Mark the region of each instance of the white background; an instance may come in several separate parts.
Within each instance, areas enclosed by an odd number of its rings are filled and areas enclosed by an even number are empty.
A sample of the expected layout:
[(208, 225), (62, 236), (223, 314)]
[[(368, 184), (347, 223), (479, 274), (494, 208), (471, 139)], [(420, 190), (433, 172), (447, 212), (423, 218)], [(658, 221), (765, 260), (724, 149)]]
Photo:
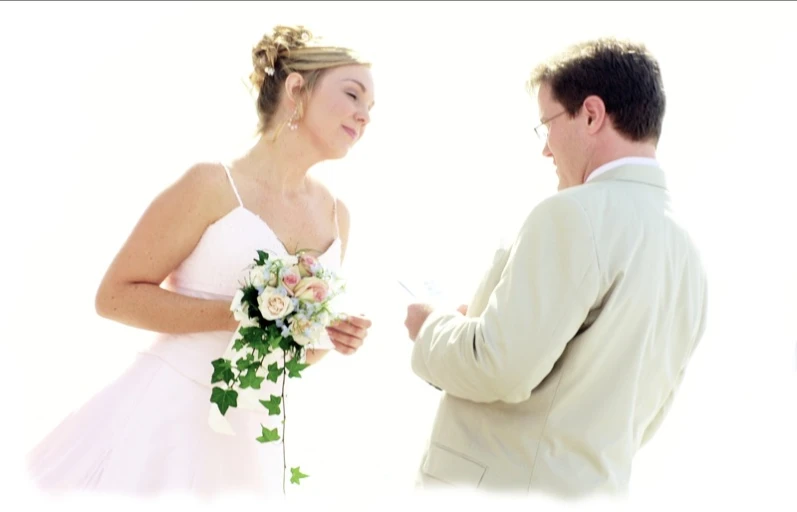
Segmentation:
[(195, 161), (228, 158), (249, 145), (257, 123), (252, 98), (246, 87), (252, 45), (276, 23), (303, 23), (315, 32), (356, 47), (375, 61), (376, 101), (368, 134), (348, 158), (313, 169), (349, 204), (353, 224), (347, 265), (353, 307), (375, 320), (366, 348), (350, 359), (334, 353), (307, 376), (291, 399), (293, 439), (305, 439), (288, 450), (312, 476), (292, 494), (353, 493), (362, 497), (384, 492), (402, 496), (409, 492), (439, 396), (435, 390), (413, 376), (409, 368), (410, 345), (403, 326), (407, 297), (395, 281), (408, 275), (439, 276), (462, 301), (483, 271), (499, 238), (510, 233), (537, 202), (555, 191), (556, 179), (532, 131), (537, 122), (536, 102), (523, 88), (532, 65), (573, 41), (611, 34), (643, 40), (660, 59), (669, 103), (658, 157), (666, 170), (675, 201), (702, 248), (711, 280), (710, 324), (670, 416), (655, 440), (638, 456), (631, 485), (634, 500), (658, 502), (683, 498), (729, 502), (737, 498), (794, 501), (797, 341), (791, 316), (797, 311), (795, 261), (795, 91), (793, 83), (795, 4), (693, 3), (330, 3), (165, 3), (39, 4), (0, 5), (3, 200), (4, 338), (7, 372), (4, 438), (15, 456), (3, 460), (9, 471), (19, 472), (21, 456), (65, 416), (119, 374), (150, 335), (105, 321), (93, 313), (94, 294), (105, 269), (148, 203)]

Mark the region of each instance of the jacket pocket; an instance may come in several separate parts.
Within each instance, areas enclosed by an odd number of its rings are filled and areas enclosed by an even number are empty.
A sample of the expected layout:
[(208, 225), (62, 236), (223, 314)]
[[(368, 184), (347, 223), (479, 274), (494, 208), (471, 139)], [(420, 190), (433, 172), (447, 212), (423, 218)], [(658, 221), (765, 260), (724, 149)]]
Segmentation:
[(433, 442), (429, 448), (422, 469), (424, 473), (436, 479), (451, 485), (475, 488), (479, 486), (488, 467), (462, 454), (442, 445)]

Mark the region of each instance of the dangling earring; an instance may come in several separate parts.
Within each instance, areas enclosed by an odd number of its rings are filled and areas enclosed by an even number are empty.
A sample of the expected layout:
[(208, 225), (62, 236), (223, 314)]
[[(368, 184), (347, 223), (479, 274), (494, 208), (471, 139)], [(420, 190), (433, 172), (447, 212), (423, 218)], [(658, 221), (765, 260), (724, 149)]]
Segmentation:
[(289, 127), (291, 131), (295, 131), (298, 127), (299, 111), (298, 106), (294, 111), (293, 115), (289, 121), (288, 126)]

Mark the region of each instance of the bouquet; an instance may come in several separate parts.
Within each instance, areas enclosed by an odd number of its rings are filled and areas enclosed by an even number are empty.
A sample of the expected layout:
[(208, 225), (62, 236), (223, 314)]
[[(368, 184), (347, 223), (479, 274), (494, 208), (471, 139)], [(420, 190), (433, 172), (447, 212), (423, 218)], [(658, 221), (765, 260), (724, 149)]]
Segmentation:
[[(257, 251), (258, 257), (250, 268), (248, 278), (235, 295), (230, 308), (240, 325), (223, 356), (213, 361), (210, 424), (217, 431), (233, 435), (232, 429), (223, 417), (230, 408), (266, 409), (270, 415), (282, 415), (282, 436), (277, 428), (269, 429), (261, 424), (262, 434), (255, 439), (261, 443), (283, 441), (283, 493), (287, 466), (285, 460), (285, 378), (301, 378), (301, 373), (308, 365), (304, 363), (307, 350), (313, 348), (325, 333), (325, 328), (338, 319), (332, 308), (333, 299), (345, 290), (335, 273), (322, 267), (316, 258), (304, 252), (293, 255), (275, 257), (264, 251)], [(308, 475), (302, 473), (299, 467), (292, 467), (290, 483), (297, 484)], [(273, 394), (276, 389), (282, 376), (281, 394)], [(275, 385), (264, 384), (266, 380)]]

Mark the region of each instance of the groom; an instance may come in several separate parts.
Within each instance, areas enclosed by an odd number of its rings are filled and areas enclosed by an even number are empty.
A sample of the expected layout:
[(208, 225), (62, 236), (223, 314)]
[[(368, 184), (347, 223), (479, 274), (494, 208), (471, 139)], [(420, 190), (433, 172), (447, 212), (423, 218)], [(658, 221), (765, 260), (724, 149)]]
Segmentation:
[(536, 92), (541, 121), (535, 132), (545, 143), (543, 154), (553, 160), (559, 180), (559, 192), (540, 203), (529, 214), (511, 248), (498, 254), (467, 308), (459, 311), (434, 310), (426, 304), (410, 304), (405, 324), (413, 341), (412, 368), (416, 375), (444, 392), (420, 470), (419, 485), (424, 488), (496, 490), (580, 498), (595, 494), (625, 495), (635, 454), (654, 435), (664, 420), (706, 326), (707, 285), (701, 258), (683, 223), (673, 213), (664, 172), (655, 160), (665, 109), (665, 96), (658, 63), (643, 46), (604, 39), (579, 44), (534, 71), (528, 85)]

